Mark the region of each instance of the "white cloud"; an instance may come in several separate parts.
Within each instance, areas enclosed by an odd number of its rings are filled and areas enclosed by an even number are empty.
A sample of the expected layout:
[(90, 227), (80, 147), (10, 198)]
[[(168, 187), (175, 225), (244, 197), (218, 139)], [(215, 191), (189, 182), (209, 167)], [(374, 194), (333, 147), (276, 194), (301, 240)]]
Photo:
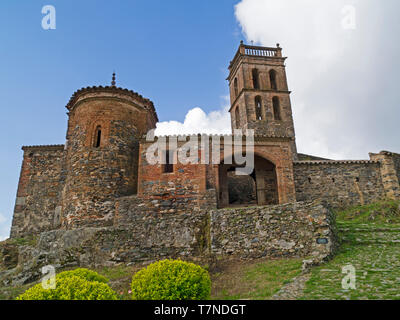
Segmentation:
[[(345, 0), (243, 0), (235, 6), (235, 15), (248, 42), (252, 41), (265, 46), (273, 46), (280, 42), (284, 55), (289, 57), (287, 64), (288, 81), (292, 94), (292, 104), (299, 152), (314, 154), (334, 158), (366, 158), (368, 152), (375, 152), (385, 149), (400, 151), (400, 144), (396, 119), (400, 119), (400, 108), (397, 107), (399, 98), (398, 90), (391, 90), (397, 82), (396, 76), (400, 71), (396, 56), (400, 54), (400, 47), (392, 37), (400, 31), (395, 12), (399, 10), (399, 1)], [(356, 30), (343, 29), (342, 23), (345, 16), (341, 9), (349, 5), (355, 6)]]
[(157, 135), (182, 135), (203, 133), (210, 134), (227, 134), (231, 133), (231, 123), (230, 119), (229, 106), (225, 105), (220, 110), (212, 111), (207, 114), (200, 108), (198, 107), (189, 110), (185, 117), (184, 122), (172, 121), (161, 122), (157, 123), (157, 127), (155, 133)]
[(8, 238), (11, 224), (11, 220), (7, 217), (4, 214), (0, 213), (0, 241), (2, 241)]

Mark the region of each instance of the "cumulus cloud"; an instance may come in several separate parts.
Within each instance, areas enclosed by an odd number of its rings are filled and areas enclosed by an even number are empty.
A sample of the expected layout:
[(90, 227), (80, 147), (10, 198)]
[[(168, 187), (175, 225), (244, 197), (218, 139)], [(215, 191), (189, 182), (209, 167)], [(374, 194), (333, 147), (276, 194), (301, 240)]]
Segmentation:
[(202, 133), (211, 134), (227, 134), (231, 133), (231, 126), (229, 110), (229, 106), (225, 105), (218, 110), (209, 112), (208, 114), (198, 107), (191, 109), (185, 116), (184, 122), (172, 121), (161, 122), (157, 123), (155, 134), (158, 135), (185, 135)]
[[(400, 8), (400, 3), (395, 0), (380, 1), (366, 0), (242, 0), (235, 7), (235, 15), (248, 42), (253, 41), (258, 45), (273, 46), (279, 42), (288, 58), (287, 63), (288, 82), (292, 92), (292, 104), (299, 152), (309, 153), (332, 158), (366, 158), (368, 152), (375, 152), (385, 149), (400, 152), (400, 143), (398, 129), (398, 119), (400, 119), (399, 94), (397, 87), (397, 75), (400, 71), (400, 65), (397, 60), (400, 53), (400, 47), (394, 36), (399, 34), (400, 26), (396, 15)], [(348, 18), (355, 19), (355, 28), (348, 28)], [(353, 7), (355, 15), (350, 14)]]
[(8, 238), (9, 236), (10, 226), (11, 222), (10, 219), (1, 213), (0, 214), (0, 241), (2, 241)]

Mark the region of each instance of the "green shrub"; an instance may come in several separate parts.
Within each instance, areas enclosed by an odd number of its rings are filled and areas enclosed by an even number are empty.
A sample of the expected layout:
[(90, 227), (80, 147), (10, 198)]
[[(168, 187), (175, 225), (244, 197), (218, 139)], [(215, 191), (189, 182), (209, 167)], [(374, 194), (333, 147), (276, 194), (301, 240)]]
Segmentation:
[(70, 271), (62, 272), (56, 276), (56, 289), (44, 289), (40, 283), (25, 291), (24, 293), (17, 297), (17, 300), (117, 300), (117, 295), (106, 283), (107, 279), (99, 275), (95, 272), (85, 269), (77, 269)]
[(103, 283), (108, 283), (108, 279), (94, 271), (88, 269), (82, 268), (78, 268), (76, 269), (62, 272), (57, 275), (57, 277), (65, 277), (76, 276), (88, 281), (95, 281)]
[(208, 272), (198, 265), (178, 260), (170, 260), (166, 259), (152, 264), (136, 273), (133, 277), (132, 282), (132, 298), (135, 300), (201, 300), (210, 299), (211, 283)]

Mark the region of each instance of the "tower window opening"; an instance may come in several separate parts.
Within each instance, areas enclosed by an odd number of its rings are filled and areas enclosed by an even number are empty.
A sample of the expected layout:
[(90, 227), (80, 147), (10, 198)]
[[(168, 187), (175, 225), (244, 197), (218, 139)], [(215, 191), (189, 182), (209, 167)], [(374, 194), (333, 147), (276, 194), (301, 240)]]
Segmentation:
[(258, 97), (255, 97), (255, 104), (256, 116), (257, 120), (262, 120), (262, 100), (260, 96), (256, 96)]
[(96, 129), (95, 134), (94, 146), (95, 148), (99, 148), (101, 144), (102, 133), (101, 128), (99, 125)]
[(239, 107), (236, 107), (235, 112), (235, 120), (237, 130), (239, 127), (240, 129), (240, 116)]
[(239, 96), (238, 95), (238, 81), (236, 77), (234, 80), (234, 87), (235, 97)]
[(259, 84), (259, 73), (257, 69), (253, 69), (252, 71), (253, 85), (254, 89), (260, 89)]
[(275, 70), (270, 70), (269, 74), (270, 80), (270, 85), (272, 90), (277, 90), (277, 80), (276, 82), (277, 75)]
[(274, 119), (279, 121), (281, 120), (280, 103), (279, 98), (277, 97), (273, 97), (273, 105)]
[(163, 173), (173, 173), (173, 164), (170, 158), (170, 151), (168, 150), (166, 151), (165, 152), (165, 164), (163, 166)]

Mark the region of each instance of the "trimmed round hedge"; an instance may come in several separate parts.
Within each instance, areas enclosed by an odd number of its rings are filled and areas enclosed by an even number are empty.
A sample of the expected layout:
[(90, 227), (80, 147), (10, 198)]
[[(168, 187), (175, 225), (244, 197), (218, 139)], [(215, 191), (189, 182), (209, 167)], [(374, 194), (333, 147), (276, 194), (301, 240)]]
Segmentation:
[(195, 264), (178, 260), (172, 260), (169, 259), (156, 262), (137, 272), (133, 277), (131, 286), (132, 290), (132, 299), (137, 300), (205, 300), (210, 298), (211, 286), (211, 281), (208, 272), (201, 267)]
[(84, 268), (78, 268), (76, 269), (62, 272), (57, 275), (57, 277), (65, 277), (76, 276), (88, 281), (95, 281), (107, 284), (108, 283), (108, 279), (94, 271)]
[(81, 268), (75, 270), (63, 272), (56, 276), (56, 289), (44, 289), (40, 283), (25, 291), (24, 293), (17, 297), (17, 300), (116, 300), (118, 295), (106, 284), (107, 279), (93, 271)]

